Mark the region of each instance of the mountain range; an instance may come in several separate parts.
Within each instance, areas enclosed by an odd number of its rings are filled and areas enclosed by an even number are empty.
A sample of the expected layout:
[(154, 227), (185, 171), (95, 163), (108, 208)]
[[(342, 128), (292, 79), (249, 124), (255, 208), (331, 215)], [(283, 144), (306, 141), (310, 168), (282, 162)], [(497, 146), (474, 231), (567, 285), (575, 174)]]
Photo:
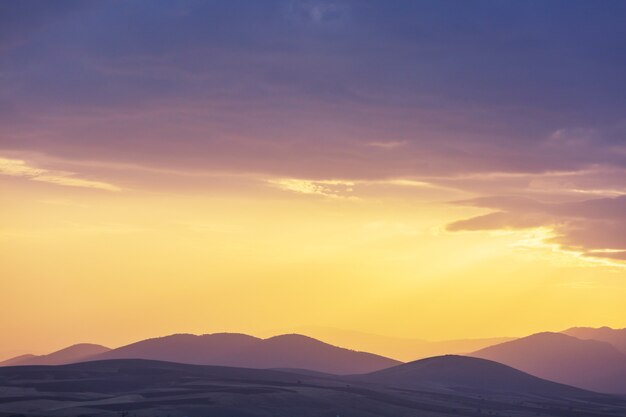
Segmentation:
[(584, 340), (595, 340), (607, 342), (626, 354), (626, 329), (613, 329), (609, 327), (594, 328), (588, 327), (574, 327), (561, 332), (563, 333)]
[[(43, 365), (55, 365), (79, 362), (118, 359), (143, 359), (202, 365), (213, 365), (265, 369), (281, 369), (314, 375), (319, 373), (340, 375), (363, 374), (380, 371), (380, 378), (386, 377), (385, 370), (401, 364), (401, 362), (381, 355), (343, 348), (306, 336), (295, 334), (287, 334), (265, 338), (265, 339), (237, 333), (216, 333), (203, 335), (179, 334), (143, 340), (114, 349), (92, 344), (78, 344), (47, 355), (24, 355), (1, 362), (0, 366)], [(559, 333), (540, 333), (484, 347), (466, 355), (500, 363), (540, 378), (597, 392), (616, 393), (626, 393), (626, 354), (623, 350), (623, 338), (626, 330), (603, 328), (572, 328)]]
[[(0, 363), (1, 366), (55, 364), (112, 359), (148, 359), (200, 365), (214, 365), (253, 368), (289, 368), (304, 369), (337, 374), (366, 373), (396, 365), (402, 362), (378, 355), (346, 349), (331, 345), (309, 337), (293, 334), (276, 336), (264, 339), (238, 333), (217, 333), (204, 335), (178, 334), (144, 340), (114, 349), (109, 349), (95, 345), (76, 345), (48, 355), (38, 356), (23, 356)], [(90, 347), (92, 354), (86, 355), (86, 347)]]
[(405, 362), (436, 356), (454, 354), (466, 354), (493, 345), (515, 339), (510, 337), (442, 340), (443, 341), (430, 341), (414, 338), (403, 338), (335, 328), (318, 326), (303, 326), (299, 327), (281, 330), (280, 333), (293, 333), (304, 334), (331, 344), (355, 350), (375, 353)]

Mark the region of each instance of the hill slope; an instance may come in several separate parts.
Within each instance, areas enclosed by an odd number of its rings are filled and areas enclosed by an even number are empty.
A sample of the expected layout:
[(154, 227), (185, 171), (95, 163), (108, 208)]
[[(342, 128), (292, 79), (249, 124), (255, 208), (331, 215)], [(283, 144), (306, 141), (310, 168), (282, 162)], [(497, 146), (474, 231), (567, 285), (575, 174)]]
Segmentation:
[(513, 339), (504, 337), (496, 338), (447, 340), (441, 341), (430, 341), (418, 339), (386, 336), (356, 331), (317, 326), (303, 326), (288, 330), (291, 332), (303, 334), (334, 345), (378, 354), (403, 361), (413, 361), (418, 359), (449, 354), (466, 354), (495, 344), (504, 342)]
[(497, 361), (541, 378), (599, 392), (626, 393), (626, 356), (608, 343), (594, 340), (581, 340), (574, 337), (559, 333), (541, 333), (486, 348), (475, 352), (471, 356)]
[(7, 359), (1, 362), (0, 361), (0, 366), (14, 366), (23, 365), (21, 364), (27, 365), (28, 363), (27, 362), (31, 359), (36, 358), (39, 356), (32, 354), (24, 354), (11, 358)]
[(284, 335), (263, 339), (241, 334), (218, 333), (203, 335), (180, 334), (141, 341), (94, 356), (90, 360), (119, 359), (150, 359), (192, 364), (230, 366), (253, 368), (295, 368), (337, 374), (366, 373), (396, 365), (400, 362), (382, 356), (340, 348), (303, 335)]
[(365, 375), (354, 377), (358, 380), (383, 384), (402, 388), (419, 389), (450, 389), (458, 391), (514, 393), (519, 394), (538, 394), (559, 397), (578, 396), (586, 391), (572, 387), (544, 380), (499, 363), (483, 359), (456, 355), (447, 355), (424, 359), (400, 365)]
[(46, 355), (23, 355), (0, 362), (0, 366), (36, 365), (57, 365), (78, 362), (85, 360), (95, 355), (109, 351), (110, 349), (101, 345), (84, 343), (70, 346)]
[[(566, 387), (562, 389), (564, 397), (552, 398), (546, 395), (535, 395), (531, 398), (523, 393), (491, 393), (485, 396), (459, 391), (395, 389), (371, 382), (347, 381), (347, 377), (306, 375), (268, 370), (192, 365), (144, 360), (127, 359), (88, 362), (57, 366), (24, 366), (0, 368), (0, 392), (4, 393), (0, 403), (0, 416), (17, 415), (51, 417), (83, 415), (105, 417), (118, 417), (122, 415), (213, 417), (291, 417), (355, 416), (372, 417), (458, 416), (475, 417), (485, 415), (515, 416), (622, 417), (626, 414), (626, 401), (617, 397), (597, 394)], [(448, 367), (450, 358), (434, 358), (428, 377), (431, 381), (437, 375), (441, 375), (441, 366)], [(458, 373), (442, 380), (447, 384), (459, 385)], [(461, 362), (485, 363), (481, 359), (463, 358)], [(473, 369), (461, 367), (472, 372), (485, 372), (484, 365)], [(504, 374), (519, 373), (501, 365), (493, 365), (507, 370)], [(396, 370), (415, 365), (400, 365)], [(544, 382), (548, 388), (557, 385)], [(458, 362), (452, 369), (459, 369)]]
[(595, 328), (585, 327), (574, 327), (561, 332), (562, 333), (578, 338), (578, 339), (603, 341), (609, 343), (621, 351), (626, 354), (626, 329), (615, 329), (608, 327)]

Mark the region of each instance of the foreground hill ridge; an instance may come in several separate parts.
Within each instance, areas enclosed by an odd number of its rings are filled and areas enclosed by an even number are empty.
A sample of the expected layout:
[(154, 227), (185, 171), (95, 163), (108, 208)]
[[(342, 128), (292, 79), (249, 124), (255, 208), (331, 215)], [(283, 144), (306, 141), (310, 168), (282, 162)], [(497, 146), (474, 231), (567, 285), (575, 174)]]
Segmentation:
[(209, 415), (218, 417), (275, 417), (366, 416), (370, 417), (459, 416), (475, 417), (481, 415), (520, 416), (617, 417), (626, 415), (626, 399), (594, 393), (542, 380), (506, 366), (482, 359), (452, 355), (447, 355), (417, 361), (362, 375), (345, 376), (312, 374), (271, 370), (186, 364), (140, 359), (116, 359), (52, 366), (24, 366), (0, 368), (0, 390), (19, 391), (19, 396), (5, 397), (0, 403), (0, 415), (59, 416), (86, 416), (117, 417), (129, 414), (163, 416), (172, 415), (198, 417)]
[(583, 395), (587, 391), (574, 387), (542, 379), (500, 363), (485, 359), (459, 355), (443, 355), (410, 362), (364, 375), (353, 376), (357, 380), (379, 383), (400, 388), (419, 389), (438, 389), (467, 390), (493, 392), (503, 392), (545, 395), (559, 397)]

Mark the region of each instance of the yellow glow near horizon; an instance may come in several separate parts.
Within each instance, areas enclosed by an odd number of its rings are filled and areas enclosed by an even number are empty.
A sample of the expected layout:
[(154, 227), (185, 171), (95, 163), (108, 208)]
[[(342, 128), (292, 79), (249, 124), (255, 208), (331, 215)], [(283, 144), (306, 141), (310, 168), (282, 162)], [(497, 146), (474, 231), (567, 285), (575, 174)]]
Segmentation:
[[(411, 338), (440, 339), (522, 335), (536, 331), (556, 330), (575, 325), (626, 325), (623, 302), (626, 289), (623, 269), (606, 264), (592, 264), (542, 243), (548, 231), (446, 233), (445, 224), (483, 211), (445, 204), (457, 195), (425, 197), (418, 191), (410, 197), (370, 191), (355, 198), (329, 198), (351, 186), (348, 182), (328, 181), (257, 183), (245, 192), (215, 189), (194, 191), (121, 189), (114, 193), (91, 187), (64, 187), (13, 176), (2, 178), (2, 215), (0, 219), (1, 314), (0, 332), (11, 337), (3, 342), (1, 354), (18, 351), (46, 352), (76, 342), (92, 342), (115, 346), (148, 337), (181, 332), (243, 331), (254, 334), (276, 329), (310, 325), (335, 327)], [(385, 186), (405, 187), (396, 181)]]

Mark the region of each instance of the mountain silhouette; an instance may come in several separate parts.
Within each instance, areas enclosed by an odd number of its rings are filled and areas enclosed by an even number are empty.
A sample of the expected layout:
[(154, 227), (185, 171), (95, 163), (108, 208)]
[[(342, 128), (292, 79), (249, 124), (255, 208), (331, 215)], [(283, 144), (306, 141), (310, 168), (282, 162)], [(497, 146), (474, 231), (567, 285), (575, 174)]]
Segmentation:
[(404, 361), (412, 361), (428, 357), (450, 354), (466, 354), (486, 347), (514, 339), (505, 337), (476, 339), (458, 339), (438, 341), (429, 341), (420, 339), (386, 336), (363, 332), (318, 326), (303, 326), (290, 329), (289, 332), (303, 334), (334, 345), (356, 350), (369, 352)]
[(11, 358), (7, 359), (1, 362), (0, 361), (0, 366), (11, 366), (28, 365), (29, 360), (36, 358), (38, 358), (38, 356), (33, 354), (24, 354)]
[(541, 378), (594, 391), (610, 393), (626, 393), (626, 355), (608, 343), (595, 340), (583, 340), (560, 333), (540, 333), (489, 347), (475, 352), (471, 356), (497, 361)]
[(581, 395), (584, 391), (579, 389), (539, 378), (502, 364), (488, 360), (464, 356), (452, 355), (444, 355), (415, 361), (365, 375), (354, 376), (356, 380), (382, 384), (405, 389), (436, 390), (444, 389), (458, 391), (483, 392), (494, 392), (524, 394), (539, 394), (559, 397)]
[(104, 346), (95, 344), (83, 343), (73, 345), (46, 355), (23, 355), (0, 362), (0, 366), (42, 365), (56, 365), (80, 362), (89, 358), (95, 355), (111, 350)]
[(216, 333), (203, 335), (179, 334), (145, 340), (92, 356), (89, 360), (122, 359), (148, 359), (200, 365), (214, 365), (253, 368), (296, 368), (336, 374), (366, 373), (396, 365), (401, 362), (389, 358), (369, 353), (355, 351), (334, 346), (309, 337), (295, 334), (282, 335), (264, 339), (242, 334), (230, 333)]
[(578, 339), (603, 341), (609, 343), (621, 351), (626, 354), (626, 329), (615, 329), (608, 327), (595, 328), (587, 327), (574, 327), (561, 332), (562, 333), (578, 338)]

